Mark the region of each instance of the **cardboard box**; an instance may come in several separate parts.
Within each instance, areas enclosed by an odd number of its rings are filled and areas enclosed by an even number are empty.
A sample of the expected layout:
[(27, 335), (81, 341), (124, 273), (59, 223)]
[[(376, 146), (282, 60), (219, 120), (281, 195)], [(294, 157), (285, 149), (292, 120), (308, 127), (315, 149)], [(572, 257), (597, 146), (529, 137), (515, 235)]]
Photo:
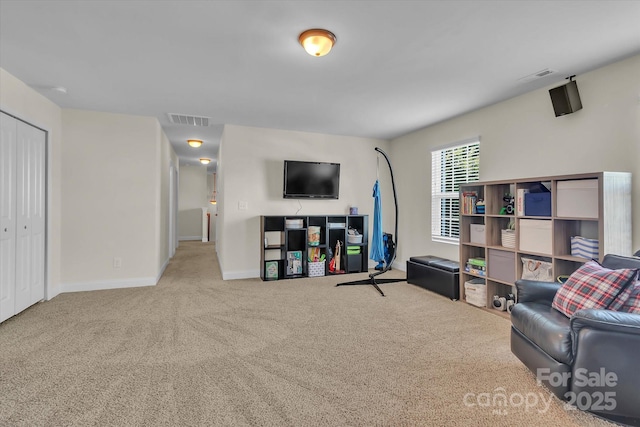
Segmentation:
[(579, 218), (598, 218), (598, 179), (588, 179), (586, 180), (575, 180), (561, 181), (557, 182), (556, 212), (556, 216), (560, 217)]
[(550, 220), (530, 220), (521, 219), (519, 225), (519, 239), (519, 251), (537, 253), (548, 255), (552, 255), (552, 224)]

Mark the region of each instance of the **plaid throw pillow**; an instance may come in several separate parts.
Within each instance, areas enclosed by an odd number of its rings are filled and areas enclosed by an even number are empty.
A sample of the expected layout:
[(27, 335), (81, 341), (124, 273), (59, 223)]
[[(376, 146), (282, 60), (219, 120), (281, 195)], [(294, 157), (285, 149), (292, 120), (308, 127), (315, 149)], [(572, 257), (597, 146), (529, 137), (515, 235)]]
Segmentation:
[(569, 317), (578, 310), (585, 308), (598, 308), (607, 309), (612, 303), (636, 277), (638, 271), (634, 269), (626, 269), (612, 270), (601, 266), (595, 261), (589, 261), (573, 273), (557, 292), (551, 306)]
[(609, 310), (616, 311), (621, 311), (631, 295), (634, 288), (633, 284), (625, 287), (623, 291), (614, 299), (608, 307)]
[(635, 286), (629, 286), (632, 290), (629, 297), (625, 302), (623, 306), (620, 311), (631, 313), (640, 314), (640, 281), (636, 281)]

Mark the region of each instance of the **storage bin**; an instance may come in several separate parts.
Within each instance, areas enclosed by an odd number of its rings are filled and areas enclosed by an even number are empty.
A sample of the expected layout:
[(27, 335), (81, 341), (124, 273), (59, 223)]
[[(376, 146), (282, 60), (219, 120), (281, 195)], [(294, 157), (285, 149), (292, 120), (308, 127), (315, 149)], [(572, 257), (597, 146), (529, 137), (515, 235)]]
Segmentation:
[(586, 180), (579, 180), (557, 181), (556, 216), (561, 217), (586, 218), (598, 218), (598, 179), (590, 179)]
[(324, 276), (325, 274), (325, 261), (320, 261), (318, 262), (309, 262), (308, 265), (308, 276), (311, 277), (315, 277)]
[(486, 282), (482, 279), (473, 279), (464, 283), (465, 292), (465, 298), (466, 302), (476, 306), (482, 307), (486, 307)]
[(363, 255), (360, 254), (356, 255), (347, 255), (347, 264), (346, 268), (347, 272), (351, 273), (352, 272), (360, 272), (362, 268), (362, 256)]
[(501, 230), (501, 240), (502, 246), (510, 248), (515, 248), (516, 244), (516, 241), (515, 230), (508, 229), (505, 229)]
[(358, 244), (362, 243), (363, 239), (363, 235), (359, 234), (357, 235), (348, 235), (347, 238), (347, 242), (351, 244)]
[(516, 278), (515, 273), (516, 268), (515, 261), (515, 253), (513, 252), (490, 249), (488, 251), (487, 273), (489, 278), (509, 283), (514, 283)]
[(479, 244), (483, 245), (486, 244), (485, 229), (485, 224), (470, 224), (470, 242)]
[(519, 243), (520, 251), (552, 255), (552, 224), (550, 220), (529, 220), (521, 219), (519, 225), (520, 235), (520, 239)]
[(573, 256), (585, 258), (590, 259), (598, 259), (599, 255), (599, 241), (594, 239), (590, 239), (579, 236), (571, 237), (571, 255)]
[(524, 208), (525, 216), (551, 216), (551, 192), (533, 193), (529, 192), (524, 194)]
[(303, 219), (286, 219), (285, 222), (285, 228), (290, 229), (299, 229), (303, 228)]

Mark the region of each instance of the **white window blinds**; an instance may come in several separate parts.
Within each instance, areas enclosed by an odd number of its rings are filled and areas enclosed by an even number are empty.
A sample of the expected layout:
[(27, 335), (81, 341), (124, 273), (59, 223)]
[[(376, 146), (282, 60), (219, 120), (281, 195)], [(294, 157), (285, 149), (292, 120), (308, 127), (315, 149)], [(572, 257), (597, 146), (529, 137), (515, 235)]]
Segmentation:
[(479, 181), (479, 165), (480, 141), (479, 137), (471, 140), (460, 142), (450, 146), (432, 151), (432, 240), (447, 243), (459, 243), (459, 185), (463, 183)]

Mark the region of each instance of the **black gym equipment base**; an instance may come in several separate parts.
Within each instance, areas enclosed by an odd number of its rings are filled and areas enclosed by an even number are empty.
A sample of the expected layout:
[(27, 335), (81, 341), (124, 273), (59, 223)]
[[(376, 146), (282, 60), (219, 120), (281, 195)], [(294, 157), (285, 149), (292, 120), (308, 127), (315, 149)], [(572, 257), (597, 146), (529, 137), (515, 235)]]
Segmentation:
[[(383, 270), (370, 274), (368, 279), (342, 283), (337, 284), (336, 286), (361, 285), (371, 285), (379, 292), (381, 296), (385, 296), (381, 289), (379, 288), (378, 284), (401, 282), (406, 281), (406, 279), (376, 279), (376, 277), (390, 270), (393, 263), (396, 257), (396, 250), (394, 250), (391, 258)], [(385, 152), (375, 146), (375, 151), (377, 151), (383, 155), (389, 166), (394, 198), (395, 208), (395, 231), (396, 241), (394, 242), (394, 246), (397, 250), (398, 245), (397, 238), (398, 240), (398, 207), (396, 190), (393, 172), (390, 162)]]

